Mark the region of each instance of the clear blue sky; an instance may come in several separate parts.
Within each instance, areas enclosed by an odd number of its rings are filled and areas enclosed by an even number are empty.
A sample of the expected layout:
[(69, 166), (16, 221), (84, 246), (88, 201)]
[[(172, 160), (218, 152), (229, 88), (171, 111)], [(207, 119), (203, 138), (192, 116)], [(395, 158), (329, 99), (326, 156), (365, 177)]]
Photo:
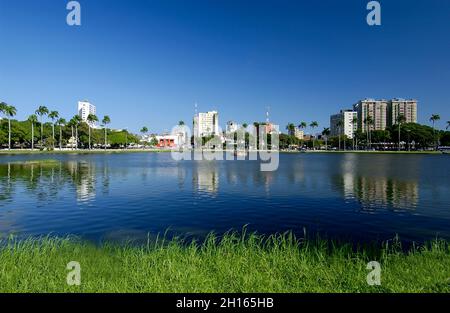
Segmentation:
[(441, 115), (440, 128), (450, 119), (450, 0), (417, 1), (397, 0), (382, 1), (382, 27), (369, 27), (366, 23), (366, 0), (265, 1), (223, 0), (198, 1), (148, 0), (82, 0), (82, 26), (70, 28), (66, 23), (66, 0), (0, 0), (0, 100), (17, 106), (19, 119), (24, 119), (40, 105), (55, 109), (68, 119), (76, 113), (76, 101), (86, 98), (96, 105), (98, 116), (110, 115), (113, 127), (137, 131), (146, 124), (153, 132), (168, 130), (180, 120), (191, 123), (196, 100), (200, 111), (219, 109), (221, 127), (230, 119), (248, 123), (265, 119), (265, 107), (271, 106), (271, 119), (284, 130), (286, 123), (317, 120), (321, 128), (329, 125), (329, 115), (364, 98), (414, 98), (419, 100), (419, 122), (426, 123), (433, 112)]

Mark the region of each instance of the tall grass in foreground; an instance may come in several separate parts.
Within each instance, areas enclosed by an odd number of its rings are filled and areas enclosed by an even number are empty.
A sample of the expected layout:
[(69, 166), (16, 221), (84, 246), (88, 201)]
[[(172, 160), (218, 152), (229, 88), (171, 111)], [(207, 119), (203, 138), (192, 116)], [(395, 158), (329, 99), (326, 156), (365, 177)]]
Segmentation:
[[(450, 292), (450, 248), (446, 241), (435, 241), (407, 252), (391, 246), (369, 249), (363, 248), (354, 250), (351, 245), (337, 244), (323, 240), (310, 241), (298, 240), (290, 233), (268, 237), (230, 233), (220, 238), (210, 234), (202, 244), (194, 242), (187, 244), (177, 239), (161, 240), (139, 247), (105, 244), (99, 247), (76, 239), (57, 239), (53, 238), (31, 239), (21, 241), (7, 240), (0, 244), (0, 292), (6, 292)], [(66, 282), (67, 271), (66, 266), (71, 260), (81, 263), (81, 286), (69, 286)], [(378, 261), (381, 265), (381, 286), (369, 286), (365, 279), (369, 272), (366, 268), (368, 261)]]

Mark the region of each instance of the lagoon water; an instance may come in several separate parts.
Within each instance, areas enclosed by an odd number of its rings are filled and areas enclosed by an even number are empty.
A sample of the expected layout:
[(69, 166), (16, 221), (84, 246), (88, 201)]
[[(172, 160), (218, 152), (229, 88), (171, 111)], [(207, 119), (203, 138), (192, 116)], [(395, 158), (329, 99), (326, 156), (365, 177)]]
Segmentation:
[[(201, 238), (211, 231), (221, 234), (231, 229), (240, 230), (245, 224), (252, 231), (267, 234), (291, 230), (300, 236), (305, 232), (325, 237), (362, 242), (388, 240), (397, 235), (403, 240), (420, 242), (438, 237), (450, 240), (450, 157), (445, 155), (347, 154), (281, 154), (279, 168), (273, 172), (260, 172), (258, 161), (174, 161), (169, 153), (127, 153), (123, 154), (35, 155), (0, 156), (0, 237), (14, 236), (25, 237), (51, 234), (56, 236), (75, 235), (97, 242), (103, 241), (144, 240), (159, 233)], [(58, 159), (57, 165), (18, 165), (18, 161), (41, 159)]]

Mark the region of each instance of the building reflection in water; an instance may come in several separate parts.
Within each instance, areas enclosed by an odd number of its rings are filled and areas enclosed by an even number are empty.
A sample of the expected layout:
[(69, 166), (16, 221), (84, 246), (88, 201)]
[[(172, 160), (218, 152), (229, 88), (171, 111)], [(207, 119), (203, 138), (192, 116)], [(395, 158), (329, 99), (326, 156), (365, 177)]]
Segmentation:
[(341, 164), (341, 173), (337, 176), (341, 178), (339, 183), (344, 196), (348, 200), (356, 198), (360, 203), (362, 211), (372, 211), (378, 208), (386, 208), (396, 210), (415, 210), (419, 202), (419, 187), (418, 178), (413, 174), (406, 178), (398, 179), (397, 171), (403, 170), (403, 168), (396, 168), (398, 164), (390, 164), (386, 163), (383, 167), (370, 163), (370, 160), (365, 160), (360, 158), (355, 154), (346, 154)]
[(96, 192), (96, 170), (95, 163), (91, 162), (81, 161), (67, 161), (67, 166), (69, 173), (73, 179), (75, 185), (77, 197), (77, 201), (81, 202), (85, 202), (95, 198)]
[(193, 189), (198, 191), (210, 193), (215, 194), (219, 191), (219, 172), (218, 165), (214, 162), (204, 161), (206, 162), (196, 162), (193, 166), (192, 180), (193, 184)]

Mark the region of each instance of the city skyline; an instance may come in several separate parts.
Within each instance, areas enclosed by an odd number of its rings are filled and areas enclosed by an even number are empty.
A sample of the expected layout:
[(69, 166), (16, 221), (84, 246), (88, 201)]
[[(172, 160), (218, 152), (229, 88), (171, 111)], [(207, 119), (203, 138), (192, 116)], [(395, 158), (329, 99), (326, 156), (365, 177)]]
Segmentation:
[(445, 39), (449, 21), (444, 13), (450, 11), (450, 3), (434, 1), (409, 7), (402, 1), (382, 3), (383, 24), (378, 28), (368, 26), (365, 20), (367, 13), (365, 2), (353, 1), (344, 4), (328, 1), (317, 3), (283, 2), (274, 7), (269, 2), (243, 3), (197, 1), (173, 6), (163, 1), (129, 3), (100, 1), (90, 2), (82, 1), (82, 26), (70, 27), (65, 22), (67, 11), (64, 3), (58, 5), (53, 1), (45, 0), (37, 3), (22, 4), (10, 1), (0, 3), (4, 17), (0, 22), (0, 36), (9, 47), (0, 52), (0, 64), (3, 74), (0, 78), (1, 100), (18, 107), (16, 119), (23, 120), (40, 105), (58, 110), (63, 117), (75, 116), (74, 103), (85, 97), (95, 104), (100, 112), (111, 117), (111, 128), (127, 128), (137, 134), (142, 126), (148, 126), (151, 132), (160, 133), (168, 130), (182, 120), (191, 125), (195, 102), (201, 112), (213, 110), (220, 112), (221, 121), (234, 120), (239, 123), (265, 120), (266, 107), (271, 106), (271, 119), (282, 127), (289, 123), (318, 121), (320, 128), (329, 126), (329, 116), (359, 99), (370, 98), (382, 99), (411, 98), (420, 100), (419, 123), (429, 125), (430, 114), (440, 114), (442, 118), (435, 126), (442, 130), (450, 113), (450, 98), (446, 89), (450, 81), (449, 66), (450, 43)]

